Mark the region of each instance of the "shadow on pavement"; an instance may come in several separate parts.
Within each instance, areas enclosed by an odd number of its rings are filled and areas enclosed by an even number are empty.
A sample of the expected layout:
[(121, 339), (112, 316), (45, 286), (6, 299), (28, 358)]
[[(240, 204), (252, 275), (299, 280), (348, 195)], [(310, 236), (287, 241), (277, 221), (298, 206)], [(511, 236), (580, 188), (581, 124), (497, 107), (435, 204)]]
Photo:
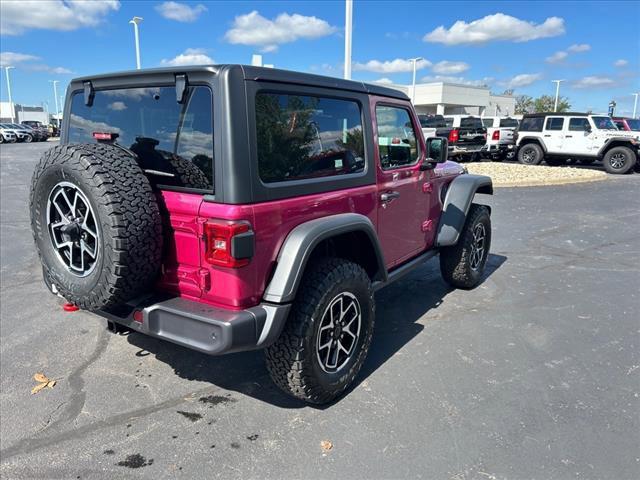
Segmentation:
[[(431, 260), (404, 278), (379, 291), (376, 295), (376, 326), (370, 351), (362, 369), (350, 391), (378, 369), (425, 328), (417, 321), (428, 312), (441, 304), (445, 296), (453, 290), (441, 279), (437, 260)], [(289, 397), (278, 389), (272, 382), (265, 367), (263, 353), (259, 351), (238, 353), (214, 357), (190, 350), (177, 345), (134, 332), (127, 334), (127, 341), (142, 350), (135, 355), (144, 356), (151, 354), (158, 360), (169, 365), (180, 378), (209, 383), (227, 390), (234, 391), (282, 408), (302, 408), (308, 405)], [(507, 260), (506, 256), (489, 254), (483, 282)], [(314, 407), (322, 410), (332, 405)]]

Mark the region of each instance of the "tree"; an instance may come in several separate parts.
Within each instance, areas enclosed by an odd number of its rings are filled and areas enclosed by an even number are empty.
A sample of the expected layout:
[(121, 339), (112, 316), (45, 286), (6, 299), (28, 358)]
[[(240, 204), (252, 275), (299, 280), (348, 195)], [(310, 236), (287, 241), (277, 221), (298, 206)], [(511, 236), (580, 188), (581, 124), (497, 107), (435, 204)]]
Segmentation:
[(520, 115), (533, 112), (534, 103), (532, 97), (525, 95), (520, 95), (516, 97), (516, 101), (514, 113)]
[[(535, 112), (553, 112), (555, 104), (555, 97), (548, 95), (543, 95), (533, 101), (533, 107)], [(567, 111), (572, 107), (567, 97), (560, 97), (558, 103), (557, 112), (563, 112)]]

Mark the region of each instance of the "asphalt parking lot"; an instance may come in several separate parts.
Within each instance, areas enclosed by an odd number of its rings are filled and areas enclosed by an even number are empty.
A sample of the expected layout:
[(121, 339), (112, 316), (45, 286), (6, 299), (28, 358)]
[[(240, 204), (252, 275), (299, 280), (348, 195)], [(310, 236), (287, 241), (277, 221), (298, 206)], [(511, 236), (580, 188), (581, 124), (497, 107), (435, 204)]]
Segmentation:
[[(353, 391), (328, 408), (312, 408), (288, 399), (271, 384), (260, 351), (213, 358), (137, 334), (115, 335), (106, 332), (104, 320), (83, 312), (65, 313), (44, 287), (29, 228), (28, 191), (32, 169), (40, 153), (54, 144), (0, 146), (1, 213), (0, 362), (0, 477), (5, 478), (315, 478), (562, 479), (567, 478), (638, 479), (640, 470), (640, 174), (611, 178), (601, 182), (553, 187), (499, 189), (488, 201), (493, 209), (494, 238), (486, 281), (474, 291), (450, 291), (441, 280), (435, 260), (377, 294), (377, 324), (371, 353)], [(36, 371), (57, 380), (56, 387), (31, 395)], [(320, 448), (323, 441), (332, 442), (330, 451)]]

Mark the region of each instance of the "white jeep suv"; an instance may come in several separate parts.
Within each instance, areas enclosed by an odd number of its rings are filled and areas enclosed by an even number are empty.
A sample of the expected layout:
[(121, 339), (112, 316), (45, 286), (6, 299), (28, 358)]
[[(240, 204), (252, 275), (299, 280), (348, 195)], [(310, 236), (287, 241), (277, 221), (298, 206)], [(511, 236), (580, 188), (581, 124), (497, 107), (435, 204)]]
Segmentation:
[(537, 113), (524, 116), (516, 133), (517, 158), (520, 163), (534, 165), (538, 164), (545, 160), (548, 165), (559, 165), (565, 163), (569, 158), (578, 160), (582, 163), (591, 163), (597, 160), (602, 160), (605, 170), (614, 174), (623, 174), (632, 171), (638, 162), (640, 141), (638, 132), (619, 131), (609, 116), (598, 114), (570, 113)]

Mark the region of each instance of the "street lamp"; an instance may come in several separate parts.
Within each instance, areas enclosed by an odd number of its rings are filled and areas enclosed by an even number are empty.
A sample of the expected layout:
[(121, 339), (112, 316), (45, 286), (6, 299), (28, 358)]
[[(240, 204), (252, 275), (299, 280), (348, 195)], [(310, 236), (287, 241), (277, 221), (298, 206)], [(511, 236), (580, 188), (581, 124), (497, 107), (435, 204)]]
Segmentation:
[(57, 117), (59, 113), (58, 97), (57, 92), (57, 83), (59, 83), (59, 80), (48, 80), (50, 81), (48, 82), (53, 84), (54, 97), (55, 103), (55, 113)]
[(344, 71), (344, 79), (351, 79), (351, 70), (352, 72), (351, 63), (352, 39), (352, 18), (353, 0), (346, 0), (345, 5), (345, 48)]
[(415, 104), (415, 98), (416, 78), (416, 66), (418, 61), (423, 60), (425, 60), (421, 57), (418, 57), (409, 59), (413, 64), (413, 70), (412, 91), (412, 104)]
[(141, 68), (140, 52), (139, 39), (139, 29), (138, 25), (143, 21), (142, 17), (135, 16), (128, 22), (134, 25), (135, 44), (136, 56), (136, 62), (137, 70)]
[(11, 123), (13, 123), (14, 117), (14, 108), (12, 100), (10, 81), (9, 70), (10, 69), (16, 68), (12, 66), (5, 66), (6, 73), (7, 87), (8, 97), (10, 110), (11, 112)]
[(556, 83), (556, 93), (554, 107), (554, 112), (557, 112), (558, 105), (559, 99), (559, 95), (560, 83), (566, 80), (552, 80), (552, 83)]
[(632, 96), (633, 94), (635, 98), (634, 100), (633, 117), (634, 118), (636, 118), (637, 106), (639, 93), (632, 93)]

